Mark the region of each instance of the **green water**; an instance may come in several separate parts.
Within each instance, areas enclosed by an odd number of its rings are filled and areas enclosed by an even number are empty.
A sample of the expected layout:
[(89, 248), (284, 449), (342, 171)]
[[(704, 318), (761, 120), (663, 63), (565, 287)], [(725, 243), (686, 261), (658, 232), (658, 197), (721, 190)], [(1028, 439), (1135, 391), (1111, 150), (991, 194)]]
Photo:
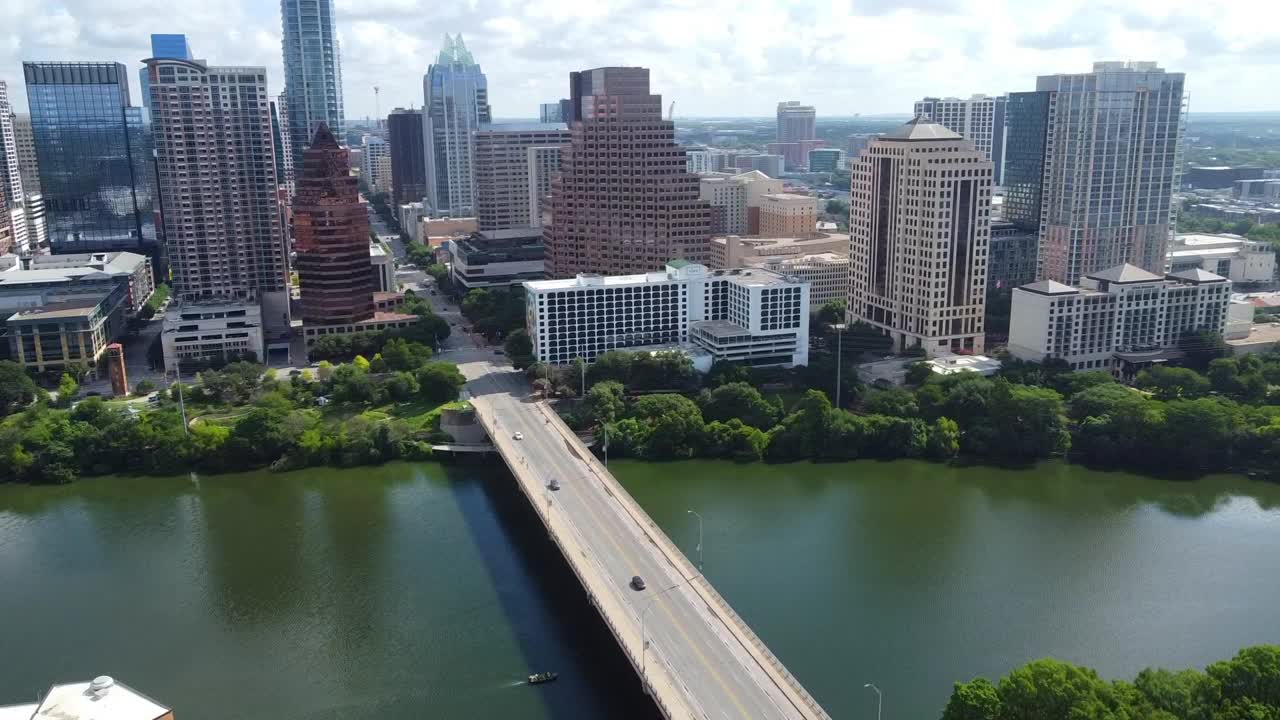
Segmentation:
[[(516, 718), (654, 718), (619, 653), (506, 475), (471, 467), (396, 464), (380, 467), (284, 474), (254, 473), (200, 478), (101, 478), (55, 488), (0, 486), (0, 705), (32, 700), (51, 683), (109, 674), (175, 708), (183, 719)], [(547, 669), (563, 673), (558, 683), (531, 689), (522, 683), (528, 673)]]
[[(31, 700), (51, 683), (109, 673), (176, 708), (183, 720), (386, 718), (653, 719), (631, 671), (506, 473), (477, 465), (396, 464), (378, 468), (180, 478), (100, 478), (62, 487), (0, 487), (0, 704)], [(1280, 641), (1280, 487), (1223, 476), (1184, 484), (1049, 463), (1027, 470), (959, 469), (914, 462), (770, 465), (693, 462), (657, 465), (614, 461), (616, 474), (692, 559), (697, 557), (696, 509), (705, 519), (705, 573), (836, 719), (874, 718), (874, 695), (862, 683), (875, 682), (885, 691), (885, 718), (936, 719), (955, 679), (999, 675), (1033, 658), (1050, 655), (1093, 666), (1108, 677), (1129, 677), (1145, 665), (1202, 666), (1248, 644)], [(525, 674), (546, 668), (561, 672), (559, 682), (533, 689), (520, 684)]]
[(610, 468), (689, 557), (697, 558), (698, 526), (690, 508), (704, 517), (704, 573), (835, 718), (874, 718), (875, 694), (862, 686), (869, 681), (883, 689), (885, 718), (938, 718), (954, 681), (985, 675), (993, 679), (1034, 658), (1051, 656), (1092, 666), (1108, 677), (1129, 678), (1145, 666), (1199, 667), (1253, 643), (1280, 643), (1280, 486), (1230, 477), (1175, 482), (1051, 463), (1029, 469), (953, 468), (918, 462), (768, 465), (705, 461), (659, 464), (614, 461)]

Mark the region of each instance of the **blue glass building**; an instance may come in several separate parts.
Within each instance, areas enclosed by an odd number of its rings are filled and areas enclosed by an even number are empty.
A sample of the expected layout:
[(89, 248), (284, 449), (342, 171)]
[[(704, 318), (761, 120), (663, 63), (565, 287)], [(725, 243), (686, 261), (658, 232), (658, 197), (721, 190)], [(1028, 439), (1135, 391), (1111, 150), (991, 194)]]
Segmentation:
[(294, 165), (301, 168), (302, 151), (308, 146), (317, 127), (324, 122), (338, 139), (344, 137), (344, 116), (340, 56), (335, 26), (333, 0), (281, 0), (283, 66), (285, 77), (286, 110)]
[(131, 106), (126, 67), (118, 62), (24, 62), (24, 72), (34, 142), (47, 217), (49, 243), (54, 254), (111, 250), (141, 250), (155, 254), (155, 236), (149, 135), (141, 108)]
[(423, 130), (425, 158), (426, 200), (434, 211), (455, 216), (470, 215), (474, 210), (474, 196), (472, 164), (473, 132), (493, 121), (487, 93), (487, 78), (466, 47), (460, 34), (455, 38), (445, 34), (443, 49), (424, 77), (424, 97)]

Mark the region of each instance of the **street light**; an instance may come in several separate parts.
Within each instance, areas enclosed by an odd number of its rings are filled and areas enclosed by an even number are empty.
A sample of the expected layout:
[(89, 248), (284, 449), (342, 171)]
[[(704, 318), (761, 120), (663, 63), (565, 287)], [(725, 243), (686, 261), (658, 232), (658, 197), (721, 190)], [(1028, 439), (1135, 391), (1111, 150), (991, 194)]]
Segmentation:
[(878, 700), (877, 709), (877, 720), (880, 720), (882, 708), (882, 694), (880, 689), (873, 683), (866, 683), (863, 688), (871, 688), (876, 692)]
[(703, 518), (699, 513), (689, 508), (686, 513), (696, 516), (698, 519), (698, 526), (699, 532), (697, 548), (698, 558), (698, 566), (700, 573), (703, 569)]
[(846, 323), (839, 323), (831, 326), (837, 330), (837, 362), (836, 377), (835, 400), (835, 408), (840, 409), (842, 359), (842, 335), (843, 331), (846, 327)]
[(647, 650), (649, 643), (645, 638), (645, 619), (648, 612), (653, 606), (656, 600), (664, 594), (681, 586), (692, 579), (677, 583), (653, 595), (643, 609), (640, 614), (642, 649), (642, 680), (647, 686)]

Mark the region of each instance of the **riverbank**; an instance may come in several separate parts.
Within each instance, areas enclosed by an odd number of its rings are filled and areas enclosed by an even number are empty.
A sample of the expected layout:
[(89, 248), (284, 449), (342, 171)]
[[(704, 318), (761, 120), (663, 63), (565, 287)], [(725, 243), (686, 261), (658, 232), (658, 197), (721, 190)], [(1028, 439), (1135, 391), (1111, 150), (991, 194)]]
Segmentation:
[(457, 398), (464, 379), (454, 364), (424, 361), (430, 350), (408, 347), (398, 357), (376, 355), (373, 363), (358, 356), (353, 363), (334, 366), (322, 361), (313, 377), (300, 373), (283, 382), (254, 363), (234, 363), (221, 370), (200, 373), (197, 384), (174, 386), (158, 394), (142, 409), (90, 398), (67, 410), (36, 404), (0, 422), (0, 480), (45, 484), (68, 483), (80, 477), (114, 473), (173, 474), (187, 471), (213, 473), (269, 467), (278, 470), (306, 467), (375, 465), (397, 459), (420, 460), (431, 457), (431, 443), (450, 439), (439, 427), (439, 411)]

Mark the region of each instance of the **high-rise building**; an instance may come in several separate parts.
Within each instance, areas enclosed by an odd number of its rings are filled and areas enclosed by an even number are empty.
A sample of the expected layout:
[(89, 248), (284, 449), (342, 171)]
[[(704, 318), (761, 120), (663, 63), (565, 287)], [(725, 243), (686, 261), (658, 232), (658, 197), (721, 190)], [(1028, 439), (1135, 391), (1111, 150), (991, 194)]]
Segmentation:
[[(151, 57), (158, 58), (172, 58), (190, 60), (194, 59), (191, 52), (186, 36), (181, 34), (151, 34)], [(146, 66), (139, 70), (139, 76), (144, 122), (150, 124), (150, 92), (149, 79)]]
[(977, 94), (965, 99), (950, 97), (944, 98), (928, 97), (914, 104), (914, 115), (923, 115), (960, 134), (974, 144), (976, 148), (992, 161), (995, 169), (995, 185), (1003, 185), (1006, 98)]
[(7, 93), (7, 84), (0, 80), (0, 196), (3, 200), (0, 210), (0, 225), (8, 225), (8, 238), (3, 252), (14, 250), (25, 254), (29, 249), (27, 220), (25, 212), (25, 199), (13, 121), (14, 117)]
[(492, 121), (487, 89), (487, 79), (459, 35), (454, 39), (446, 34), (443, 48), (424, 77), (424, 109), (423, 113), (427, 202), (436, 213), (467, 217), (473, 212), (472, 134), (482, 125)]
[(808, 151), (808, 168), (810, 172), (827, 172), (832, 173), (842, 169), (844, 158), (844, 151), (836, 148), (819, 148)]
[(552, 220), (545, 230), (548, 274), (552, 277), (569, 277), (585, 271), (610, 274), (654, 271), (675, 257), (705, 264), (709, 250), (711, 207), (699, 197), (699, 178), (686, 171), (685, 151), (674, 142), (674, 124), (662, 117), (661, 95), (650, 93), (649, 70), (637, 67), (605, 67), (570, 74), (573, 115), (570, 122), (571, 142), (562, 149), (560, 175), (553, 181), (550, 205)]
[(1182, 169), (1181, 141), (1185, 126), (1183, 73), (1168, 73), (1151, 62), (1097, 62), (1090, 73), (1040, 76), (1036, 90), (1049, 93), (1042, 212), (1039, 248), (1040, 277), (1071, 285), (1088, 274), (1128, 262), (1153, 273), (1162, 273), (1172, 226), (1172, 203)]
[(542, 123), (564, 123), (562, 101), (558, 101), (553, 103), (540, 103), (539, 121)]
[[(175, 298), (184, 302), (223, 301), (260, 304), (268, 335), (288, 331), (287, 250), (282, 227), (266, 76), (264, 67), (219, 67), (175, 58), (154, 58), (146, 61), (151, 89), (156, 165)], [(193, 144), (192, 137), (205, 139)]]
[(333, 0), (281, 0), (283, 67), (284, 71), (287, 118), (295, 167), (301, 165), (301, 155), (320, 123), (325, 123), (337, 137), (342, 137), (345, 128), (339, 43), (336, 30)]
[(850, 293), (848, 307), (851, 317), (875, 325), (891, 337), (895, 351), (918, 347), (931, 357), (943, 351), (983, 352), (986, 268), (993, 164), (957, 133), (919, 115), (903, 126), (873, 141), (852, 165), (850, 227)]
[(1006, 123), (1004, 165), (1004, 195), (1003, 209), (1004, 219), (1020, 229), (1038, 233), (1041, 220), (1046, 145), (1048, 126), (1050, 94), (1046, 92), (1020, 92), (1008, 94), (1005, 115)]
[(362, 138), (362, 158), (361, 175), (363, 179), (373, 193), (387, 193), (391, 191), (393, 171), (390, 145), (382, 138), (376, 135), (368, 134)]
[(142, 249), (155, 251), (152, 169), (150, 143), (140, 108), (131, 105), (126, 66), (108, 62), (24, 62), (32, 135), (48, 223), (49, 243), (54, 253)]
[(286, 205), (291, 202), (295, 187), (292, 151), (288, 129), (285, 123), (287, 116), (287, 104), (282, 93), (270, 106), (271, 125), (274, 150), (273, 158), (278, 182), (283, 190), (284, 201)]
[(562, 123), (532, 124), (512, 124), (487, 124), (474, 134), (473, 162), (475, 189), (475, 214), (480, 232), (541, 226), (541, 214), (543, 199), (549, 191), (551, 179), (560, 167), (560, 147), (570, 140), (569, 132)]
[(395, 108), (387, 118), (389, 148), (391, 156), (392, 193), (395, 205), (421, 201), (426, 193), (426, 172), (422, 114), (419, 110)]
[(370, 252), (368, 213), (360, 201), (356, 178), (348, 172), (347, 150), (342, 148), (326, 126), (321, 125), (303, 156), (304, 164), (297, 180), (297, 192), (293, 207), (294, 235), (297, 254), (296, 265), (301, 291), (302, 318), (305, 325), (344, 325), (371, 318), (374, 313)]
[(816, 138), (815, 129), (816, 111), (813, 106), (803, 105), (798, 101), (785, 101), (777, 104), (777, 121), (776, 140), (780, 143), (808, 141)]
[(13, 122), (16, 150), (23, 187), (27, 193), (41, 193), (38, 164), (32, 129), (31, 118), (29, 114), (15, 114)]

